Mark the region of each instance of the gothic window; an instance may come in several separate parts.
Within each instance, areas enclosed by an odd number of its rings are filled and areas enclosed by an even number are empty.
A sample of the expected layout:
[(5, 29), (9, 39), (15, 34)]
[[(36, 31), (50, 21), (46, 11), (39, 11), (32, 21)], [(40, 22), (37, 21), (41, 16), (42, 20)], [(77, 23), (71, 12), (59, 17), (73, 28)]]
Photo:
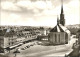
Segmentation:
[(59, 43), (60, 41), (60, 33), (59, 35)]
[(50, 38), (50, 35), (47, 37)]
[(55, 35), (55, 43), (57, 41), (56, 34)]

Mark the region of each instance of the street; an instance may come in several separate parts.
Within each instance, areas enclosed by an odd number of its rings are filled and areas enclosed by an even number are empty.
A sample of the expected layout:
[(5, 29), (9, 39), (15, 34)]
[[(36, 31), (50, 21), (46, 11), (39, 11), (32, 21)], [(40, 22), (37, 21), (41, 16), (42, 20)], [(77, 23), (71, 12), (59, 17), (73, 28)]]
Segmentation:
[[(45, 46), (34, 44), (36, 45), (30, 46), (30, 47), (23, 50), (20, 49), (20, 53), (17, 53), (16, 57), (34, 57), (32, 56), (38, 57), (51, 56), (56, 57), (54, 56), (58, 57), (59, 56), (64, 56), (62, 57), (66, 56), (64, 55), (70, 53), (72, 50), (72, 46), (76, 39), (76, 38), (71, 37), (71, 41), (70, 39), (69, 44), (62, 45), (52, 46)], [(6, 54), (6, 55), (10, 57), (14, 57), (15, 53), (14, 55), (12, 50), (10, 53)], [(20, 48), (24, 47), (29, 44), (36, 43), (36, 41), (32, 42), (31, 42), (27, 44), (27, 43), (23, 45), (21, 47), (17, 47)]]

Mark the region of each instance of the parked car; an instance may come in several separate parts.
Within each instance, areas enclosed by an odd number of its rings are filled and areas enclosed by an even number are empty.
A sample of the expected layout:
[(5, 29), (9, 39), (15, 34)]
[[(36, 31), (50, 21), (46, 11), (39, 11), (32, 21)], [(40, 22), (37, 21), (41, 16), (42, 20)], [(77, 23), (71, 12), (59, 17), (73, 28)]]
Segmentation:
[(27, 49), (27, 47), (24, 48)]
[(26, 46), (28, 48), (31, 46), (28, 46), (30, 45)]
[(21, 48), (21, 50), (25, 50), (25, 48)]
[(38, 45), (41, 45), (43, 43), (41, 42), (37, 42)]
[(33, 46), (33, 44), (32, 44), (29, 46)]

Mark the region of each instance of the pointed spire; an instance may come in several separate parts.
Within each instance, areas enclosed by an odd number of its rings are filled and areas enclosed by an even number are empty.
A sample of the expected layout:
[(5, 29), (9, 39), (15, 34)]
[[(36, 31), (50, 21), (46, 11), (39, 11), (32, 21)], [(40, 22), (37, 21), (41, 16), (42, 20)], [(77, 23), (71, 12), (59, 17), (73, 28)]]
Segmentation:
[(60, 20), (60, 25), (61, 23), (64, 27), (65, 23), (65, 22), (63, 10), (63, 0), (61, 0), (61, 9)]
[(57, 24), (58, 26), (60, 22), (58, 16), (57, 17)]
[(63, 14), (63, 0), (61, 0), (61, 14)]

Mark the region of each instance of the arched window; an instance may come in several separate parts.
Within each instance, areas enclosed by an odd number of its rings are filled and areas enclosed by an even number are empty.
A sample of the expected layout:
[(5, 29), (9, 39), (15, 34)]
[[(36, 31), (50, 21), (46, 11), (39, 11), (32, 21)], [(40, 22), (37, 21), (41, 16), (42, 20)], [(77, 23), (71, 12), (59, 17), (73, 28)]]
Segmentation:
[(60, 42), (60, 33), (59, 35), (59, 44)]
[(56, 33), (55, 35), (55, 42), (57, 42)]
[(50, 35), (48, 35), (48, 38), (50, 38)]

